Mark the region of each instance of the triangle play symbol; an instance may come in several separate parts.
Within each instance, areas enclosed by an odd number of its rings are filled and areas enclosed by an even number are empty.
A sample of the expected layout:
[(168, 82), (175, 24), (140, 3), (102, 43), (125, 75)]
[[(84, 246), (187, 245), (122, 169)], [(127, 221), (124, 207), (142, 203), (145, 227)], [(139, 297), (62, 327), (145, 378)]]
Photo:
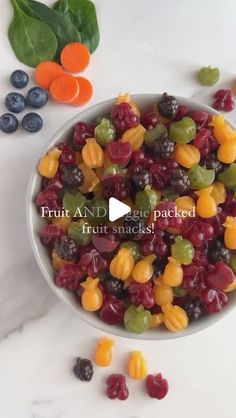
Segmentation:
[(130, 206), (127, 205), (117, 199), (113, 197), (112, 196), (109, 200), (109, 221), (113, 222), (114, 221), (122, 217), (130, 212), (131, 210)]

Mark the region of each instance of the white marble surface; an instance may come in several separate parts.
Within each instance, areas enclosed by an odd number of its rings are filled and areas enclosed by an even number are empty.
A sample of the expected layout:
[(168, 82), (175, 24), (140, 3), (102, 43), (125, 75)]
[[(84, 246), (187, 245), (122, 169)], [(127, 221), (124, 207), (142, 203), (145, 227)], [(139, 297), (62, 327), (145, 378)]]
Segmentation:
[[(236, 337), (235, 316), (234, 312), (211, 328), (199, 334), (183, 339), (164, 342), (141, 342), (116, 338), (113, 363), (109, 371), (97, 369), (95, 378), (91, 384), (82, 384), (73, 377), (71, 370), (75, 355), (92, 356), (95, 339), (102, 334), (84, 323), (58, 301), (44, 282), (33, 258), (26, 231), (25, 218), (25, 197), (28, 179), (34, 162), (44, 144), (58, 127), (76, 114), (77, 109), (50, 104), (41, 112), (45, 119), (45, 129), (35, 136), (29, 136), (22, 131), (11, 137), (0, 134), (0, 232), (0, 338), (0, 416), (6, 418), (84, 418), (93, 416), (107, 418), (141, 418), (145, 417), (182, 418), (203, 416), (210, 418), (236, 418), (235, 376), (236, 358), (235, 353)], [(228, 86), (236, 75), (234, 48), (236, 4), (234, 0), (181, 0), (177, 1), (169, 0), (96, 0), (101, 30), (101, 43), (86, 74), (92, 79), (95, 87), (94, 103), (116, 95), (119, 91), (142, 92), (160, 92), (165, 91), (185, 96), (193, 96), (209, 104), (211, 89), (200, 89), (194, 75), (199, 66), (211, 64), (219, 66), (222, 71), (221, 86)], [(129, 381), (130, 397), (128, 402), (110, 401), (104, 396), (105, 376), (110, 372), (124, 370), (128, 352), (133, 349), (142, 349), (148, 360), (151, 371), (162, 371), (170, 383), (170, 394), (161, 402), (149, 399), (144, 392), (142, 383)], [(18, 67), (23, 68), (17, 61), (11, 51), (7, 38), (7, 29), (11, 14), (10, 0), (1, 0), (0, 27), (0, 46), (1, 56), (0, 89), (2, 99), (10, 89), (8, 81), (9, 74)], [(231, 121), (236, 121), (235, 113), (230, 115)], [(4, 110), (2, 103), (0, 110)]]

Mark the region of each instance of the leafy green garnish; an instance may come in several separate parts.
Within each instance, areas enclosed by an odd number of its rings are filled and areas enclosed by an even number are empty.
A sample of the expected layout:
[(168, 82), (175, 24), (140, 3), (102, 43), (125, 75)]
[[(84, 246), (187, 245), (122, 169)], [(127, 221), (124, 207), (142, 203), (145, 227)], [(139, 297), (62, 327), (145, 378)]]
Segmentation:
[(10, 25), (8, 35), (12, 47), (18, 60), (27, 65), (34, 67), (44, 60), (50, 60), (54, 58), (58, 47), (56, 36), (50, 26), (46, 23), (28, 16), (21, 8), (16, 0), (11, 0), (12, 6), (13, 4), (14, 14), (13, 19)]
[(59, 0), (54, 4), (53, 8), (62, 14), (68, 16), (76, 27), (78, 28), (81, 34), (81, 38), (82, 42), (88, 47), (91, 53), (95, 51), (99, 43), (100, 36), (95, 6), (90, 0)]
[(62, 50), (65, 46), (72, 42), (81, 42), (81, 37), (80, 32), (72, 22), (68, 15), (63, 15), (56, 11), (51, 9), (45, 5), (37, 1), (33, 0), (18, 0), (19, 3), (23, 11), (29, 16), (35, 18), (48, 24), (54, 32), (56, 36), (58, 44), (58, 52), (57, 54), (59, 59)]
[(36, 66), (41, 62), (46, 60), (59, 59), (62, 49), (67, 45), (73, 42), (82, 42), (88, 47), (91, 53), (95, 51), (99, 43), (99, 31), (95, 6), (90, 0), (58, 0), (52, 9), (40, 2), (35, 0), (11, 0), (14, 11), (14, 16), (9, 28), (9, 40), (17, 58), (23, 63), (32, 67)]

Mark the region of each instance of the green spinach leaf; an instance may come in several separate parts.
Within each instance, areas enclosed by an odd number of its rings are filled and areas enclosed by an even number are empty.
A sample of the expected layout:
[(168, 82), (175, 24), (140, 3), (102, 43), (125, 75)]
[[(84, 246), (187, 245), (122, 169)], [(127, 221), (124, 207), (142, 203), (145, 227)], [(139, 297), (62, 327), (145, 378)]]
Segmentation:
[(11, 0), (12, 6), (13, 4), (14, 14), (13, 19), (10, 25), (8, 33), (10, 42), (17, 58), (23, 63), (32, 67), (36, 66), (41, 62), (45, 60), (50, 60), (54, 58), (58, 47), (56, 36), (48, 24), (26, 15), (20, 7), (16, 0)]
[(90, 0), (58, 0), (54, 6), (54, 10), (56, 10), (63, 14), (70, 16), (70, 19), (79, 30), (81, 34), (81, 38), (83, 43), (88, 47), (91, 53), (95, 51), (99, 43), (100, 36), (95, 6)]
[(18, 0), (21, 6), (25, 13), (32, 17), (36, 18), (47, 23), (51, 28), (54, 32), (57, 38), (58, 43), (58, 47), (57, 56), (60, 57), (60, 54), (63, 48), (70, 43), (76, 41), (81, 42), (81, 36), (79, 31), (73, 23), (68, 15), (61, 14), (56, 11), (51, 9), (45, 5), (37, 1), (33, 0)]

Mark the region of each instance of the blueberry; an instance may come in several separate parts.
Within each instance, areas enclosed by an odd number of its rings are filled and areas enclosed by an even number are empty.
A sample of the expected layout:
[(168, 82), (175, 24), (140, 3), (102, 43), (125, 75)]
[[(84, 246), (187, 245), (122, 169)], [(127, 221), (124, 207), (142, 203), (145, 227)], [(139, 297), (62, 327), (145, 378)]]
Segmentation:
[(18, 120), (15, 115), (8, 113), (4, 114), (0, 117), (0, 128), (3, 132), (8, 133), (12, 133), (16, 131), (18, 127)]
[(26, 104), (25, 99), (21, 94), (14, 92), (12, 92), (7, 95), (5, 99), (5, 105), (8, 110), (14, 113), (18, 113), (22, 112), (25, 108)]
[(40, 115), (36, 113), (32, 112), (25, 115), (22, 121), (22, 125), (25, 130), (29, 132), (33, 133), (37, 132), (41, 130), (43, 126), (43, 121)]
[(12, 85), (16, 88), (22, 89), (23, 88), (27, 86), (29, 80), (29, 76), (24, 71), (20, 70), (16, 70), (11, 74), (10, 81)]
[(48, 100), (48, 93), (43, 89), (39, 87), (32, 87), (28, 92), (26, 97), (26, 101), (28, 105), (33, 107), (36, 108), (41, 108), (46, 105), (46, 104)]

